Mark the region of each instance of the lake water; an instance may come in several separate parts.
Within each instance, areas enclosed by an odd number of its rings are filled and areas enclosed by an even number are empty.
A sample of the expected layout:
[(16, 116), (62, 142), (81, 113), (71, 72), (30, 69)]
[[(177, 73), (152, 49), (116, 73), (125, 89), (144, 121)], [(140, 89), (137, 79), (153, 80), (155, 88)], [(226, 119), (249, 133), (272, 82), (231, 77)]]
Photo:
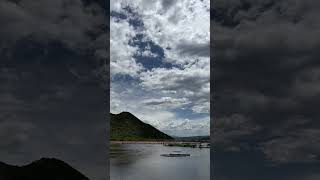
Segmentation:
[[(111, 145), (110, 154), (110, 172), (111, 180), (187, 180), (210, 180), (210, 148), (204, 148), (201, 149), (197, 148), (175, 147), (169, 147), (158, 144), (116, 144)], [(165, 157), (159, 155), (163, 154), (168, 154), (170, 153), (186, 153), (191, 155), (187, 157)]]

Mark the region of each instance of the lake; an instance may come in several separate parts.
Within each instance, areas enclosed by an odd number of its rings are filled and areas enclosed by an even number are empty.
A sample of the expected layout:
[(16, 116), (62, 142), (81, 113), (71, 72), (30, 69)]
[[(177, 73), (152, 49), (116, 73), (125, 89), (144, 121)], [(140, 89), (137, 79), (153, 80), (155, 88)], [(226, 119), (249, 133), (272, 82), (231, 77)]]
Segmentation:
[[(210, 148), (201, 148), (172, 147), (164, 146), (160, 144), (112, 144), (110, 150), (110, 180), (162, 180), (166, 179), (183, 180), (193, 180), (197, 179), (206, 180), (210, 180)], [(171, 153), (185, 153), (191, 155), (187, 157), (165, 157), (159, 155), (163, 154), (169, 154)]]

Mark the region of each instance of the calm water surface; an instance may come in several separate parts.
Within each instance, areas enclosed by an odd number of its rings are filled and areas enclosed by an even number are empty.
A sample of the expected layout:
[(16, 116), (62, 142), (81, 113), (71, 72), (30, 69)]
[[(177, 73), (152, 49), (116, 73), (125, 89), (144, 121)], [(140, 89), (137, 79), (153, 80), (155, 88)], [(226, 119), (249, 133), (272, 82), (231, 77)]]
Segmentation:
[[(116, 145), (111, 145), (110, 153), (111, 157), (110, 163), (111, 167), (111, 180), (210, 180), (210, 152), (209, 148), (205, 148), (201, 149), (197, 148), (169, 147), (158, 144), (120, 144)], [(191, 155), (190, 157), (165, 157), (159, 155), (163, 154), (168, 154), (170, 153), (187, 153)]]

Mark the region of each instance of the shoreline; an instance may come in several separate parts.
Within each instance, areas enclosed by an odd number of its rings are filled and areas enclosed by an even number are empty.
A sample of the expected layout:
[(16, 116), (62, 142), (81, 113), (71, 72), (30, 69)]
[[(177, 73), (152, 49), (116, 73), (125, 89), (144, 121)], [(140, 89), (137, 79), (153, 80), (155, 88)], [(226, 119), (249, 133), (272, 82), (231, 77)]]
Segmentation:
[(188, 144), (188, 143), (192, 144), (196, 144), (207, 143), (205, 142), (192, 142), (176, 141), (110, 141), (110, 144)]

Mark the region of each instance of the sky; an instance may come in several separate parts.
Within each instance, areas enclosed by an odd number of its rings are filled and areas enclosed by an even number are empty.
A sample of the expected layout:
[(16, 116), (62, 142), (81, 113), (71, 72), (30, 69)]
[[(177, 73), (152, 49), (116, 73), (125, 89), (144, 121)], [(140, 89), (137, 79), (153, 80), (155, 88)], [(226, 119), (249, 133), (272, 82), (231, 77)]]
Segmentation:
[(24, 165), (44, 157), (53, 157), (64, 161), (84, 174), (92, 180), (107, 180), (107, 151), (106, 122), (105, 113), (107, 105), (104, 100), (106, 85), (102, 77), (104, 74), (107, 54), (106, 47), (108, 40), (106, 9), (109, 9), (104, 1), (57, 0), (53, 1), (49, 0), (34, 1), (30, 0), (0, 0), (0, 7), (0, 140), (0, 161), (13, 165)]
[(315, 0), (296, 1), (274, 0), (215, 0), (211, 7), (211, 57), (213, 61), (211, 71), (213, 88), (212, 89), (213, 117), (211, 135), (214, 145), (212, 157), (213, 179), (228, 180), (267, 180), (271, 179), (292, 180), (315, 180), (320, 179), (320, 126), (319, 115), (320, 95), (319, 82), (320, 72), (319, 49), (320, 35), (319, 12), (320, 2)]
[[(214, 146), (211, 156), (212, 178), (223, 180), (267, 180), (271, 179), (292, 180), (318, 180), (320, 176), (320, 138), (319, 109), (320, 91), (319, 87), (320, 67), (319, 59), (319, 1), (313, 0), (296, 1), (274, 0), (216, 0), (210, 4), (210, 27), (211, 35), (209, 37), (209, 6), (207, 1), (143, 1), (137, 0), (133, 2), (115, 1), (111, 2), (110, 30), (105, 26), (109, 19), (105, 17), (104, 7), (109, 8), (105, 1), (95, 0), (43, 0), (39, 1), (23, 0), (1, 0), (0, 8), (0, 160), (10, 164), (22, 165), (43, 157), (56, 157), (65, 161), (92, 179), (105, 179), (107, 158), (103, 159), (106, 154), (105, 120), (104, 115), (107, 104), (102, 97), (108, 95), (108, 84), (101, 83), (100, 76), (110, 68), (104, 65), (110, 54), (106, 51), (106, 44), (110, 32), (111, 113), (129, 111), (141, 119), (172, 135), (200, 135), (209, 133), (209, 109), (213, 116), (210, 131)], [(211, 93), (211, 109), (209, 105), (209, 89)], [(208, 46), (211, 37), (210, 53)]]
[(110, 4), (110, 72), (111, 76), (110, 101), (111, 113), (119, 113), (127, 110), (143, 121), (150, 124), (168, 134), (175, 136), (186, 136), (209, 135), (210, 123), (209, 113), (210, 107), (210, 52), (209, 48), (210, 38), (210, 1), (186, 0), (173, 1), (163, 0), (159, 1), (153, 0), (137, 0), (133, 1), (121, 0), (112, 0)]

